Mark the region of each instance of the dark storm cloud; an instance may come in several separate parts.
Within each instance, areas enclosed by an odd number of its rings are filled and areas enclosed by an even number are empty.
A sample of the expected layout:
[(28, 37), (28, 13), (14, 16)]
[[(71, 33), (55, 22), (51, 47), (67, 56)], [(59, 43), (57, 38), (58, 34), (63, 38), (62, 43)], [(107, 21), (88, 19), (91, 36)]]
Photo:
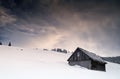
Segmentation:
[[(0, 12), (0, 24), (0, 39), (2, 40), (6, 39), (11, 40), (17, 45), (21, 45), (22, 46), (26, 44), (28, 46), (33, 45), (37, 46), (40, 42), (41, 44), (40, 48), (41, 47), (61, 47), (73, 50), (74, 49), (78, 46), (88, 49), (94, 52), (98, 52), (99, 54), (108, 55), (120, 55), (119, 51), (120, 47), (120, 41), (119, 35), (120, 27), (120, 1), (118, 0), (1, 0), (0, 3), (1, 7)], [(49, 44), (45, 42), (49, 40)]]
[(4, 41), (8, 39), (7, 37), (0, 35), (0, 41)]

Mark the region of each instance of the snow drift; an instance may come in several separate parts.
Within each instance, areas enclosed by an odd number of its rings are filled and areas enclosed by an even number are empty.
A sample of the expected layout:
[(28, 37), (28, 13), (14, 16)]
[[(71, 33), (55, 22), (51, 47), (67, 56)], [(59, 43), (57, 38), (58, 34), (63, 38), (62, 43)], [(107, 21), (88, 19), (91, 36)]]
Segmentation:
[(68, 54), (61, 53), (50, 51), (45, 51), (38, 49), (31, 49), (15, 47), (1, 46), (0, 47), (0, 79), (120, 79), (120, 74), (119, 76), (120, 70), (120, 65), (111, 63), (108, 62), (106, 69), (106, 72), (105, 72), (90, 70), (87, 69), (76, 65), (77, 66), (69, 66), (67, 60), (71, 55), (70, 53)]

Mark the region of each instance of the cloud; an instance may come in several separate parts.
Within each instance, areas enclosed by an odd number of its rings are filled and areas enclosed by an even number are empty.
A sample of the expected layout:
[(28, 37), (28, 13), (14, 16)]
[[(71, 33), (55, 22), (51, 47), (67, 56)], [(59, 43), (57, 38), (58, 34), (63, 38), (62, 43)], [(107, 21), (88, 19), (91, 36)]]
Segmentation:
[(8, 13), (5, 8), (1, 8), (0, 6), (0, 26), (4, 26), (4, 25), (12, 23), (16, 21), (16, 20), (15, 16), (8, 14)]
[[(119, 18), (120, 11), (119, 10), (119, 6), (116, 1), (118, 0), (114, 1), (110, 0), (110, 2), (106, 0), (105, 2), (100, 1), (96, 0), (92, 0), (91, 2), (87, 0), (59, 0), (45, 0), (43, 1), (39, 0), (36, 5), (35, 5), (30, 2), (28, 2), (30, 4), (29, 8), (27, 3), (27, 1), (21, 1), (20, 0), (21, 4), (15, 6), (11, 6), (14, 8), (15, 7), (16, 8), (11, 10), (9, 7), (10, 12), (14, 15), (9, 14), (9, 12), (6, 12), (6, 9), (2, 9), (1, 12), (3, 11), (2, 15), (4, 15), (5, 19), (3, 17), (0, 21), (2, 24), (0, 30), (1, 40), (3, 37), (7, 37), (7, 39), (12, 41), (15, 45), (20, 46), (30, 47), (51, 48), (57, 48), (55, 47), (65, 48), (72, 51), (77, 47), (81, 47), (87, 49), (96, 53), (103, 56), (116, 55), (120, 55), (119, 51), (120, 47), (119, 42), (120, 44), (119, 31), (120, 30), (119, 25), (120, 25)], [(23, 3), (27, 4), (27, 5), (23, 5), (22, 3)]]

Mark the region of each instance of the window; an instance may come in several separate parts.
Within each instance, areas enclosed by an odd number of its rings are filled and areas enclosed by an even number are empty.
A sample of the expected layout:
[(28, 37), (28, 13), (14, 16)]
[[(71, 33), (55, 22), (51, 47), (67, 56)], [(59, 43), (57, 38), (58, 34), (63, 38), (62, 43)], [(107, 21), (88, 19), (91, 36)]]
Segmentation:
[(80, 57), (80, 53), (78, 51), (77, 56), (78, 57)]
[(77, 52), (77, 59), (79, 62), (80, 58), (80, 52)]

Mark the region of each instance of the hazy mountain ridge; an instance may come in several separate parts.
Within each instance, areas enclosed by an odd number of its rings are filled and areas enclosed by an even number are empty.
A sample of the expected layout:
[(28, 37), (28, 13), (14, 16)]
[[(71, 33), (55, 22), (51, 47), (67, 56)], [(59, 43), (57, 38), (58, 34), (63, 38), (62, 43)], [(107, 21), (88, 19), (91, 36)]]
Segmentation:
[(104, 60), (115, 63), (120, 64), (120, 56), (115, 56), (117, 57), (102, 57)]

